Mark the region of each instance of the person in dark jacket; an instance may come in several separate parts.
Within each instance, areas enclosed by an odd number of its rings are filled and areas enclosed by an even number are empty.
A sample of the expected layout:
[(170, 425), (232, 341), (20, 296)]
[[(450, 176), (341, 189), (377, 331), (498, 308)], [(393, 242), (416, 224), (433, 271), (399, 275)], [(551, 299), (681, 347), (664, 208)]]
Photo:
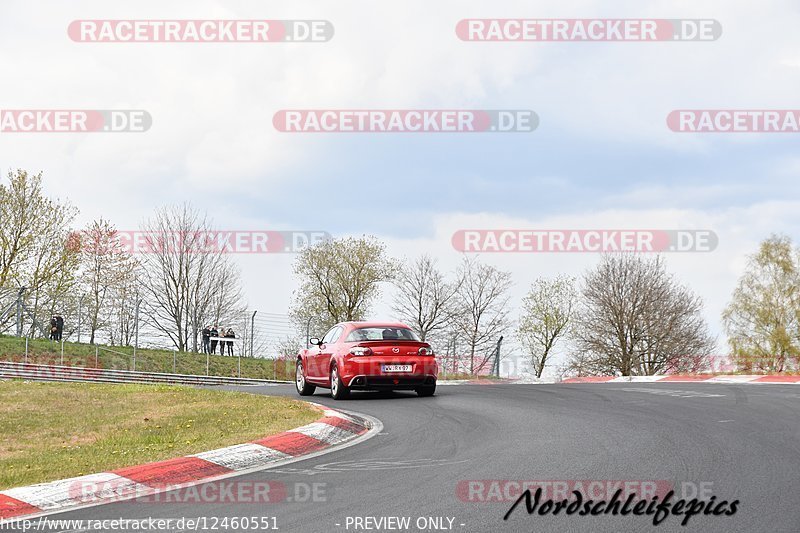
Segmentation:
[(64, 324), (64, 320), (62, 316), (56, 314), (57, 339), (57, 341), (61, 341), (62, 340)]
[[(225, 337), (231, 339), (235, 339), (236, 337), (234, 330), (230, 328), (226, 331)], [(232, 356), (233, 354), (233, 348), (234, 342), (232, 341), (226, 341), (226, 343), (228, 351), (228, 355)]]
[(210, 341), (210, 353), (215, 355), (218, 341), (217, 341), (216, 337), (218, 337), (219, 333), (216, 326), (212, 326), (210, 333), (211, 340)]
[(209, 326), (205, 326), (201, 332), (202, 338), (202, 349), (204, 354), (210, 353), (210, 341), (211, 331)]
[(50, 332), (49, 339), (52, 340), (57, 340), (58, 332), (57, 324), (57, 320), (55, 316), (55, 315), (51, 317), (50, 324)]

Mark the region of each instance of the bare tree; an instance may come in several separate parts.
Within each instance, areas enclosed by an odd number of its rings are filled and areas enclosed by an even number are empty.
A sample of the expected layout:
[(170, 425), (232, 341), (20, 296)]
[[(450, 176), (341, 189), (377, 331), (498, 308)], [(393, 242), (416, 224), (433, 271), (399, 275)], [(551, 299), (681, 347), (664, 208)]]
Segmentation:
[(386, 255), (385, 246), (374, 238), (365, 236), (360, 238), (351, 237), (324, 241), (301, 251), (295, 262), (294, 271), (299, 283), (299, 288), (295, 293), (290, 311), (290, 315), (298, 328), (304, 329), (310, 320), (312, 331), (321, 332), (339, 321), (363, 320), (374, 300), (380, 295), (380, 283), (393, 280), (397, 266)]
[(530, 360), (537, 378), (541, 377), (550, 355), (558, 340), (565, 335), (572, 319), (577, 295), (575, 289), (575, 278), (560, 276), (551, 280), (540, 278), (534, 281), (529, 292), (523, 301), (522, 311), (517, 330), (518, 337)]
[(114, 286), (112, 292), (112, 306), (113, 312), (108, 322), (107, 329), (108, 336), (111, 344), (131, 345), (134, 339), (136, 324), (136, 305), (139, 298), (139, 265), (137, 261), (132, 261), (123, 265), (118, 282)]
[(287, 335), (281, 339), (276, 343), (275, 352), (279, 357), (294, 357), (301, 349), (305, 348), (305, 341), (304, 336), (298, 335)]
[(443, 330), (435, 333), (433, 342), (427, 341), (434, 345), (441, 365), (442, 371), (446, 373), (454, 373), (467, 372), (469, 368), (469, 363), (468, 356), (463, 351), (464, 341), (462, 332), (460, 328), (458, 311), (464, 308), (457, 307), (457, 296), (453, 301), (455, 310), (452, 320), (448, 321)]
[(458, 289), (458, 283), (448, 283), (443, 274), (437, 269), (435, 260), (424, 254), (411, 264), (406, 264), (399, 268), (395, 283), (398, 293), (392, 307), (399, 318), (410, 325), (423, 341), (429, 340), (431, 335), (443, 330), (454, 317), (456, 312), (455, 305), (455, 296)]
[(94, 345), (97, 332), (109, 326), (115, 314), (114, 297), (129, 284), (134, 267), (132, 255), (123, 247), (115, 227), (107, 220), (101, 218), (89, 224), (80, 234), (81, 288), (85, 295), (87, 323), (90, 335), (89, 342)]
[(480, 262), (473, 258), (464, 258), (458, 272), (457, 309), (456, 326), (466, 346), (470, 364), (469, 372), (474, 374), (482, 369), (493, 355), (492, 350), (497, 340), (509, 327), (508, 292), (512, 284), (510, 273)]
[(153, 217), (143, 225), (144, 238), (147, 250), (142, 256), (142, 305), (150, 326), (162, 335), (168, 338), (179, 351), (197, 350), (199, 334), (204, 324), (211, 320), (223, 320), (240, 313), (243, 308), (239, 303), (241, 288), (239, 273), (229, 262), (223, 250), (208, 240), (215, 234), (209, 221), (206, 217), (188, 204), (158, 209)]
[(790, 239), (785, 236), (773, 236), (761, 243), (759, 251), (750, 257), (745, 273), (740, 278), (732, 299), (723, 313), (723, 321), (732, 352), (732, 358), (739, 369), (769, 372), (780, 372), (787, 369), (787, 363), (800, 356), (800, 253), (794, 248)]
[(652, 375), (678, 368), (688, 360), (703, 360), (713, 351), (714, 341), (701, 314), (703, 307), (702, 300), (668, 274), (660, 256), (648, 257), (633, 253), (603, 254), (598, 266), (584, 274), (581, 306), (575, 321), (576, 360), (580, 362), (582, 370), (597, 374)]
[(226, 261), (222, 261), (211, 269), (204, 272), (206, 280), (205, 285), (197, 279), (193, 288), (192, 321), (193, 325), (192, 336), (192, 351), (198, 351), (197, 344), (198, 337), (203, 325), (213, 324), (225, 328), (240, 324), (246, 308), (243, 301), (239, 270), (232, 264)]

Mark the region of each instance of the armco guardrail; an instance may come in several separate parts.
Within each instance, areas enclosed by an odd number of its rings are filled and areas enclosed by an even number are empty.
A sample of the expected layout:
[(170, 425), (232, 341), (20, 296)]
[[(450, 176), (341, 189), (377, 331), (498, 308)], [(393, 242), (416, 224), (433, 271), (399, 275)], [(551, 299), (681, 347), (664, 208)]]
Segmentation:
[(117, 383), (134, 383), (155, 384), (160, 383), (194, 385), (256, 385), (268, 383), (287, 383), (283, 381), (216, 376), (204, 376), (180, 374), (154, 373), (124, 370), (116, 370), (53, 365), (46, 365), (12, 362), (0, 362), (0, 379), (20, 379), (36, 381), (59, 381), (82, 382)]

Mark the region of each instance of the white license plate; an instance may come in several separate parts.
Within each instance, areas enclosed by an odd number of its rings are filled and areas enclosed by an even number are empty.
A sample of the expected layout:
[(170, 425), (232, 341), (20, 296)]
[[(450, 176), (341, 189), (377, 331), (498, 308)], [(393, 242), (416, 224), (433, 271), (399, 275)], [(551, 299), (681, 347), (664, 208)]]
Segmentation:
[(412, 372), (412, 365), (385, 364), (386, 365), (382, 365), (382, 371), (387, 373), (396, 372)]

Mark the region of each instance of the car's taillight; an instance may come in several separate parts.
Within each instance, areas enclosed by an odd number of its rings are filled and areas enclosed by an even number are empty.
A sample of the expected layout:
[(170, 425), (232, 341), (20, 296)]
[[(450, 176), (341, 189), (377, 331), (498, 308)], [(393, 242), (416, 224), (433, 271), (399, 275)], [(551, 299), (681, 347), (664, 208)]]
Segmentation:
[(357, 346), (350, 349), (349, 353), (355, 356), (368, 356), (373, 354), (372, 350), (368, 347)]
[(432, 348), (426, 347), (420, 347), (418, 351), (418, 355), (423, 356), (433, 356), (434, 352)]

